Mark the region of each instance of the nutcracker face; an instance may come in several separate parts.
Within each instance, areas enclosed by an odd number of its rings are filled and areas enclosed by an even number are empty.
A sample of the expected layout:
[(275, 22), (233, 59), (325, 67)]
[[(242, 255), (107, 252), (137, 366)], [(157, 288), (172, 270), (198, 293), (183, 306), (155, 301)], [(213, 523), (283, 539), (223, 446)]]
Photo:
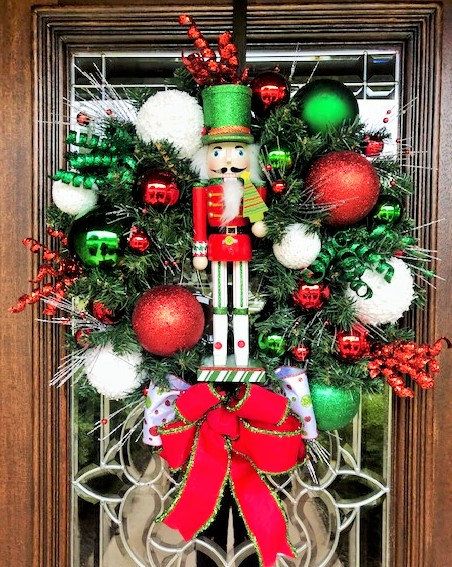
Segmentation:
[(209, 178), (215, 178), (219, 177), (226, 178), (236, 178), (244, 171), (249, 170), (251, 159), (249, 148), (247, 144), (236, 142), (222, 142), (210, 144), (207, 149), (207, 166)]

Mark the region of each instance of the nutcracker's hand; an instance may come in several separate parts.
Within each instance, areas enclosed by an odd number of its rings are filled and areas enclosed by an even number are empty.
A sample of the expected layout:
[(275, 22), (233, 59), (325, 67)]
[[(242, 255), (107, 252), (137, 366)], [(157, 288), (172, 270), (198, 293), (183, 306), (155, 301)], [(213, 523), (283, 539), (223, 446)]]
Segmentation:
[(208, 264), (208, 260), (207, 257), (203, 256), (197, 256), (193, 258), (193, 265), (195, 269), (200, 271), (206, 269)]
[(265, 222), (261, 220), (256, 222), (252, 225), (252, 232), (256, 237), (261, 238), (265, 237), (268, 231), (268, 228)]

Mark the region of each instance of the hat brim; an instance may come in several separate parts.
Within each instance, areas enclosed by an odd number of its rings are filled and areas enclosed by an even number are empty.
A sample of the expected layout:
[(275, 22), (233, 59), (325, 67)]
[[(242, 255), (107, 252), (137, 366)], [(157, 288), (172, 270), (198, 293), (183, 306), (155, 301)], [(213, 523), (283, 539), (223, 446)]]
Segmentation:
[(250, 134), (230, 133), (232, 134), (220, 134), (208, 135), (202, 136), (201, 140), (203, 145), (208, 145), (213, 143), (226, 142), (241, 142), (246, 144), (250, 144), (254, 143), (254, 137)]

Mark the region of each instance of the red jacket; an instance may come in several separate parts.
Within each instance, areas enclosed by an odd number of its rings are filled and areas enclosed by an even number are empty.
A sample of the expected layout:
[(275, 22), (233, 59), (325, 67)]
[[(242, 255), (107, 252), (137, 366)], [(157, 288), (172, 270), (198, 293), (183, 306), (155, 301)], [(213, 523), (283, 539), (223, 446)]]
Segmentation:
[[(222, 223), (221, 219), (224, 211), (223, 198), (223, 186), (219, 184), (204, 186), (197, 186), (193, 188), (193, 217), (194, 237), (193, 256), (207, 256), (209, 260), (218, 261), (250, 261), (252, 256), (250, 235), (246, 233), (237, 234), (234, 229), (249, 226), (249, 219), (242, 217), (242, 205), (238, 216), (226, 223)], [(257, 188), (262, 199), (266, 199), (266, 187)], [(212, 234), (208, 235), (207, 230), (208, 226), (214, 229)], [(214, 230), (223, 227), (227, 230), (220, 232)]]

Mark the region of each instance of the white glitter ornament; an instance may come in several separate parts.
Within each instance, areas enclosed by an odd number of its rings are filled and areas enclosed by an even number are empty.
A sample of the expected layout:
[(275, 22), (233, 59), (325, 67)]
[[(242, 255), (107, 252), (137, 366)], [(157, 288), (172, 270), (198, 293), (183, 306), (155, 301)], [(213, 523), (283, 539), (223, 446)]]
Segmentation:
[(57, 208), (63, 212), (72, 215), (83, 215), (95, 208), (98, 197), (96, 188), (87, 189), (82, 186), (78, 187), (59, 180), (53, 182), (52, 189), (52, 195), (53, 201)]
[(379, 325), (389, 323), (394, 323), (402, 317), (404, 313), (408, 310), (415, 296), (413, 277), (409, 268), (405, 262), (398, 258), (394, 257), (389, 260), (389, 264), (394, 268), (394, 272), (391, 282), (387, 282), (381, 274), (371, 270), (366, 270), (361, 278), (370, 288), (373, 292), (371, 297), (367, 299), (358, 296), (354, 291), (349, 288), (347, 290), (347, 295), (355, 300), (355, 307), (357, 311), (357, 317), (363, 324)]
[(201, 147), (201, 134), (203, 127), (203, 116), (202, 109), (196, 99), (187, 93), (176, 90), (168, 90), (159, 92), (149, 97), (138, 112), (136, 123), (137, 135), (145, 142), (167, 141), (173, 144), (178, 150), (181, 158), (189, 158)]
[(302, 269), (306, 268), (315, 260), (319, 253), (321, 248), (321, 242), (319, 236), (315, 233), (308, 233), (306, 225), (299, 223), (289, 225), (283, 238), (280, 243), (273, 244), (273, 252), (277, 260), (286, 267), (292, 269)]
[(119, 355), (114, 352), (111, 344), (106, 346), (87, 349), (85, 356), (85, 371), (88, 382), (102, 395), (114, 400), (118, 400), (124, 398), (138, 388), (142, 382), (142, 377), (138, 371), (138, 367), (142, 361), (142, 357), (139, 352)]

